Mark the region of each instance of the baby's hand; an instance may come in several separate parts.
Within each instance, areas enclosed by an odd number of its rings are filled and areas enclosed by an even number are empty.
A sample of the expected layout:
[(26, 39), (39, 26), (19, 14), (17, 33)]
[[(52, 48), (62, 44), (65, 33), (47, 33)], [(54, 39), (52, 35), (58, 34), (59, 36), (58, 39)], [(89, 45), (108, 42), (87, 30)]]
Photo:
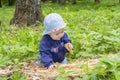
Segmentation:
[(66, 42), (65, 47), (69, 52), (73, 54), (73, 49), (72, 51), (73, 47), (71, 43), (67, 43)]
[(52, 70), (57, 66), (53, 64), (48, 67), (49, 70)]

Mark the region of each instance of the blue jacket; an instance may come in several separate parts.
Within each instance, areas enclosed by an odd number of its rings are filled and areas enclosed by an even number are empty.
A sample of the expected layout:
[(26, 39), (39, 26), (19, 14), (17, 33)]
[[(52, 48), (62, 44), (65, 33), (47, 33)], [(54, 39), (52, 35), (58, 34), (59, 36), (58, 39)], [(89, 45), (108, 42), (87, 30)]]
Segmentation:
[(40, 42), (39, 51), (41, 52), (39, 54), (41, 57), (42, 62), (44, 66), (48, 68), (49, 66), (55, 62), (62, 62), (63, 61), (65, 57), (65, 53), (68, 52), (66, 48), (65, 49), (64, 44), (69, 43), (67, 42), (71, 42), (71, 41), (68, 37), (67, 33), (64, 33), (64, 36), (59, 40), (54, 40), (48, 35), (44, 35)]

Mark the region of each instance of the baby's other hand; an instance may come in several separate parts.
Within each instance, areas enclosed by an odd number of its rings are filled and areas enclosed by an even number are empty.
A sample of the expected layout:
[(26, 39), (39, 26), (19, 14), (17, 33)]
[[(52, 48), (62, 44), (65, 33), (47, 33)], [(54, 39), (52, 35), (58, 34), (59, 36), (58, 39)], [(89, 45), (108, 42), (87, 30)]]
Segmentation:
[(49, 70), (52, 70), (57, 66), (53, 64), (48, 67)]
[(66, 42), (65, 47), (69, 52), (72, 51), (73, 47), (71, 43), (67, 43)]

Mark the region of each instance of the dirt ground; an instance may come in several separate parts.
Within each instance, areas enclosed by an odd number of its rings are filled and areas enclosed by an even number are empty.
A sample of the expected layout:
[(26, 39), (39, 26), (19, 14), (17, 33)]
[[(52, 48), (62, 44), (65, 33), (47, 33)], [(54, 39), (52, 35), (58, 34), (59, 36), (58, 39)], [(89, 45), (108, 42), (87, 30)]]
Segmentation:
[[(66, 71), (64, 72), (73, 71), (71, 72), (71, 76), (69, 76), (67, 80), (73, 80), (75, 76), (76, 77), (79, 77), (80, 72), (81, 73), (85, 73), (85, 70), (81, 68), (80, 69), (80, 65), (82, 65), (87, 64), (89, 68), (93, 68), (95, 64), (100, 60), (98, 59), (89, 59), (85, 60), (77, 60), (71, 63), (65, 65), (55, 64), (57, 65), (56, 69), (52, 70), (48, 70), (41, 65), (39, 65), (33, 62), (31, 62), (27, 64), (22, 65), (19, 67), (19, 71), (21, 71), (23, 75), (27, 76), (27, 79), (25, 80), (56, 80), (56, 77), (64, 73), (59, 73), (63, 70), (62, 69)], [(9, 67), (4, 68), (0, 68), (0, 77), (7, 77), (5, 76), (10, 77), (14, 72), (15, 74), (15, 71), (12, 65), (7, 66)]]

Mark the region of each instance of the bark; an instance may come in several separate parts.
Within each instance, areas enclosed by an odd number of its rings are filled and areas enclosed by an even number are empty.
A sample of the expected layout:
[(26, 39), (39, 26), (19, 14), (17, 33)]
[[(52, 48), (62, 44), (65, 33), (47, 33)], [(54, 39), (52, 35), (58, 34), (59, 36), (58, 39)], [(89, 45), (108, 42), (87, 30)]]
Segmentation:
[(8, 0), (8, 5), (10, 6), (14, 5), (15, 1), (16, 0)]
[(2, 23), (0, 20), (0, 25), (1, 27), (1, 23)]
[(95, 3), (100, 3), (100, 0), (95, 0)]
[(56, 0), (52, 0), (52, 3), (56, 3), (58, 1)]
[(40, 0), (43, 2), (47, 2), (49, 0)]
[(59, 4), (62, 5), (66, 4), (65, 3), (65, 0), (59, 0)]
[(2, 6), (2, 0), (0, 0), (0, 9)]
[(76, 0), (71, 0), (73, 4), (76, 4)]
[[(60, 5), (64, 5), (66, 2), (66, 0), (58, 0), (58, 1)], [(72, 2), (72, 4), (76, 4), (76, 0), (68, 0), (68, 2)]]
[(42, 14), (41, 5), (40, 4), (41, 0), (17, 0), (16, 2), (16, 6), (15, 13), (13, 19), (11, 19), (10, 24), (14, 24), (18, 26), (22, 26), (25, 25), (29, 26), (36, 23), (38, 21), (42, 21)]

